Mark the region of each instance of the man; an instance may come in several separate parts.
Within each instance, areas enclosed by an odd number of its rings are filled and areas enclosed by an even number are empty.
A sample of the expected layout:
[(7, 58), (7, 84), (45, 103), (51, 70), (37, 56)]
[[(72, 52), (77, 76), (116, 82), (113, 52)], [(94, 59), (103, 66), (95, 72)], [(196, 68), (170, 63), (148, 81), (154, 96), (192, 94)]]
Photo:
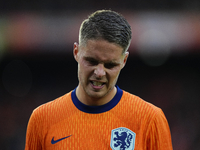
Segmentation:
[(28, 124), (25, 150), (63, 150), (67, 149), (72, 150), (126, 150), (172, 150), (171, 136), (167, 120), (161, 109), (143, 100), (138, 97), (120, 89), (116, 84), (119, 75), (121, 70), (125, 65), (129, 54), (128, 51), (131, 39), (131, 30), (130, 26), (123, 16), (113, 11), (107, 10), (101, 10), (90, 15), (88, 19), (84, 20), (80, 28), (79, 37), (79, 44), (75, 42), (73, 51), (74, 57), (78, 64), (78, 74), (79, 84), (74, 90), (55, 100), (47, 103), (35, 109), (32, 114)]

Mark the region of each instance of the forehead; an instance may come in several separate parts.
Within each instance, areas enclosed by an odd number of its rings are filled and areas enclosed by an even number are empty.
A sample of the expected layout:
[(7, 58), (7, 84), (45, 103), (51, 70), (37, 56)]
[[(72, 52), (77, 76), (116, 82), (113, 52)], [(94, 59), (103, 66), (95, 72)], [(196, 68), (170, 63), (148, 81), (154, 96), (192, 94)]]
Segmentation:
[(85, 46), (81, 46), (81, 50), (84, 54), (84, 56), (88, 57), (92, 57), (97, 59), (106, 60), (116, 60), (120, 59), (123, 55), (123, 48), (120, 46), (116, 44), (108, 42), (109, 41), (101, 40), (88, 40)]

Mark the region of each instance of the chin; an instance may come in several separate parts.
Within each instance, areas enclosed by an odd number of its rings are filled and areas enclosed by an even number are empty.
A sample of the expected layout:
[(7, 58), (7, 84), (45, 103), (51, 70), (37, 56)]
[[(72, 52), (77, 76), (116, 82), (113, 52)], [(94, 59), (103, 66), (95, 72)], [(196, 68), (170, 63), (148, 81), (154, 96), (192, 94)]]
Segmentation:
[(102, 98), (107, 95), (107, 92), (99, 91), (88, 91), (87, 94), (88, 96), (95, 99), (99, 99)]

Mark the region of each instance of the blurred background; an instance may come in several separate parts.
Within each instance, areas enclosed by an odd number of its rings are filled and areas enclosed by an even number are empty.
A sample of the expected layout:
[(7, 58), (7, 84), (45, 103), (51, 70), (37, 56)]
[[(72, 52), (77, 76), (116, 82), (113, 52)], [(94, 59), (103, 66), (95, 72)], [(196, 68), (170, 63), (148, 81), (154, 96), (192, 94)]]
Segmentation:
[(132, 43), (129, 50), (130, 54), (126, 67), (122, 71), (117, 84), (121, 88), (141, 97), (147, 101), (152, 103), (162, 108), (168, 120), (171, 131), (174, 150), (200, 150), (200, 10), (200, 0), (165, 0), (161, 1), (155, 0), (146, 1), (142, 0), (122, 0), (95, 1), (89, 0), (70, 0), (66, 1), (62, 0), (36, 0), (32, 1), (22, 0), (4, 0), (0, 2), (0, 130), (0, 150), (24, 150), (26, 129), (29, 118), (34, 108), (42, 104), (61, 96), (75, 88), (78, 84), (77, 75), (77, 64), (74, 59), (72, 53), (74, 42), (78, 42), (78, 32), (80, 24), (89, 14), (98, 9), (111, 9), (124, 15), (129, 22), (132, 28), (133, 36)]

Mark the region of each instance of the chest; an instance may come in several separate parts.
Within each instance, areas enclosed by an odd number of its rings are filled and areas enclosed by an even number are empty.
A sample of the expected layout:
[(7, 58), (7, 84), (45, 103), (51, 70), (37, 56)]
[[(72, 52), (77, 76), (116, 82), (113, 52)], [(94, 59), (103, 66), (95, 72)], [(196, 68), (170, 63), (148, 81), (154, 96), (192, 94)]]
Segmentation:
[(72, 149), (80, 150), (78, 149), (89, 150), (99, 149), (104, 150), (122, 150), (120, 149), (129, 150), (133, 150), (137, 136), (135, 135), (139, 134), (140, 127), (138, 127), (138, 123), (130, 119), (132, 118), (127, 119), (127, 117), (122, 116), (110, 113), (97, 114), (93, 114), (79, 113), (81, 114), (76, 114), (57, 123), (53, 125), (48, 127), (44, 142), (45, 147), (49, 150)]

